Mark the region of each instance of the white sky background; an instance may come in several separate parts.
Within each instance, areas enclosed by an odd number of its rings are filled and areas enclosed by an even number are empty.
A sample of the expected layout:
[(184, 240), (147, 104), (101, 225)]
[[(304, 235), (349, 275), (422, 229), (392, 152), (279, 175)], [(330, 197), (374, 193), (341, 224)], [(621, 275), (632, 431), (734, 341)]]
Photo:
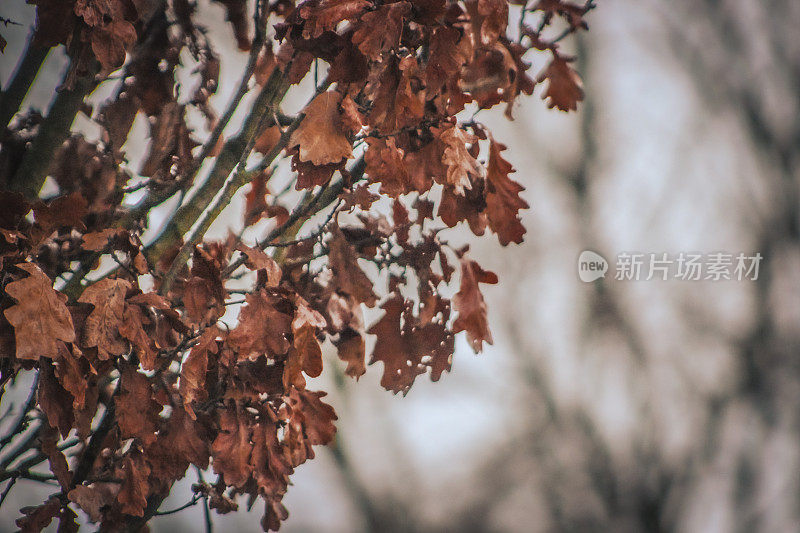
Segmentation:
[[(371, 366), (361, 381), (348, 383), (348, 397), (332, 395), (343, 442), (358, 472), (377, 499), (388, 493), (405, 501), (411, 508), (443, 526), (475, 494), (476, 469), (499, 450), (539, 408), (519, 386), (519, 359), (535, 358), (544, 365), (560, 403), (587, 406), (617, 457), (624, 457), (635, 434), (652, 427), (668, 453), (677, 458), (691, 440), (699, 420), (691, 411), (698, 395), (727, 388), (734, 374), (723, 337), (748, 329), (750, 287), (744, 282), (701, 283), (679, 282), (614, 282), (612, 270), (606, 280), (617, 289), (624, 306), (636, 316), (635, 326), (650, 348), (648, 366), (636, 366), (615, 340), (599, 337), (586, 346), (578, 342), (585, 323), (603, 318), (587, 315), (584, 306), (589, 289), (576, 278), (576, 259), (583, 248), (574, 199), (563, 177), (582, 155), (577, 140), (580, 116), (549, 110), (539, 98), (541, 86), (535, 96), (521, 99), (509, 124), (499, 109), (478, 115), (508, 148), (504, 155), (514, 165), (531, 209), (522, 216), (528, 231), (524, 244), (503, 249), (493, 235), (472, 240), (472, 257), (501, 278), (498, 286), (484, 286), (496, 345), (477, 357), (459, 337), (452, 371), (435, 384), (422, 375), (406, 397), (394, 396), (378, 387), (382, 365)], [(618, 252), (753, 252), (746, 228), (748, 216), (756, 210), (758, 194), (743, 193), (759, 174), (758, 166), (741, 148), (744, 142), (732, 117), (707, 114), (689, 75), (670, 56), (659, 12), (652, 3), (600, 0), (598, 8), (589, 15), (591, 70), (586, 89), (597, 115), (598, 156), (589, 174), (593, 249), (612, 261)], [(352, 531), (358, 516), (327, 449), (318, 449), (318, 458), (298, 468), (285, 501), (291, 515), (281, 531)], [(214, 101), (220, 110), (233, 92), (246, 57), (235, 48), (220, 5), (205, 6), (212, 35), (225, 45), (220, 89)], [(533, 488), (528, 494), (523, 483), (496, 518), (506, 531), (531, 531), (548, 526), (536, 520), (542, 503)], [(687, 529), (726, 532), (731, 526), (722, 506), (717, 506), (712, 475), (708, 494), (699, 494), (697, 512), (687, 512)], [(36, 83), (27, 103), (43, 108), (50, 96), (64, 57), (59, 49), (48, 61), (48, 75)], [(0, 58), (0, 81), (5, 82), (11, 71), (27, 28), (9, 27), (1, 30), (10, 43)], [(198, 527), (203, 519), (199, 506), (179, 515), (153, 520), (154, 532)], [(260, 507), (252, 513), (214, 517), (218, 530), (259, 531)], [(686, 315), (687, 302), (701, 316), (710, 317), (717, 331), (699, 336)], [(224, 235), (226, 225), (239, 225), (241, 196), (215, 225), (211, 235)], [(29, 24), (32, 8), (3, 6), (0, 14)], [(140, 117), (135, 128), (143, 138), (127, 147), (131, 160), (144, 151), (146, 128)], [(34, 503), (17, 487), (3, 508), (7, 510)], [(652, 417), (645, 422), (637, 400), (644, 393), (652, 402)], [(188, 492), (175, 489), (164, 510), (185, 503)], [(507, 341), (509, 327), (518, 328), (525, 350)], [(320, 387), (332, 389), (325, 373)], [(107, 86), (95, 100), (112, 93)], [(469, 239), (462, 230), (453, 239)], [(288, 102), (287, 112), (300, 104)], [(535, 59), (535, 75), (542, 59)]]

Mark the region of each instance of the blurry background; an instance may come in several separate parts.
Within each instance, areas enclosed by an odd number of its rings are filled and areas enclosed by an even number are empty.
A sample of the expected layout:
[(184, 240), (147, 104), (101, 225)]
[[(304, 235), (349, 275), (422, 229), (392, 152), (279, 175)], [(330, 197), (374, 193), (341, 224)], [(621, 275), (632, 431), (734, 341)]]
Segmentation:
[[(514, 123), (505, 120), (500, 109), (478, 115), (510, 149), (504, 154), (514, 165), (531, 209), (522, 216), (528, 231), (525, 243), (502, 250), (493, 235), (477, 240), (460, 231), (451, 238), (470, 242), (477, 262), (500, 275), (501, 284), (485, 288), (495, 345), (476, 357), (460, 338), (452, 372), (435, 384), (420, 378), (405, 399), (379, 388), (380, 367), (370, 367), (361, 381), (338, 382), (329, 371), (321, 377), (340, 418), (336, 447), (318, 449), (318, 458), (299, 467), (285, 502), (291, 514), (284, 531), (700, 531), (800, 531), (800, 205), (798, 187), (800, 156), (800, 3), (792, 0), (745, 2), (738, 0), (601, 0), (588, 17), (591, 29), (575, 45), (587, 98), (576, 115), (550, 111), (536, 96), (517, 106)], [(759, 252), (764, 256), (758, 281), (615, 281), (612, 270), (604, 281), (586, 285), (577, 278), (577, 256), (588, 248), (613, 261), (619, 252)], [(29, 98), (29, 104), (45, 108), (64, 60), (55, 52)], [(202, 509), (198, 507), (152, 521), (153, 531), (202, 529)], [(8, 79), (28, 28), (11, 26), (2, 30), (10, 45), (0, 60), (0, 83)], [(257, 512), (213, 517), (217, 530), (260, 531)], [(2, 524), (11, 525), (11, 511), (40, 500), (17, 487), (4, 506)], [(30, 25), (32, 7), (4, 1), (0, 14)], [(225, 32), (230, 56), (239, 55), (223, 24), (222, 8), (214, 4), (208, 22), (213, 32)], [(217, 102), (225, 102), (238, 76), (225, 70)], [(185, 503), (188, 492), (176, 489), (163, 510)], [(239, 223), (234, 208), (229, 223)]]

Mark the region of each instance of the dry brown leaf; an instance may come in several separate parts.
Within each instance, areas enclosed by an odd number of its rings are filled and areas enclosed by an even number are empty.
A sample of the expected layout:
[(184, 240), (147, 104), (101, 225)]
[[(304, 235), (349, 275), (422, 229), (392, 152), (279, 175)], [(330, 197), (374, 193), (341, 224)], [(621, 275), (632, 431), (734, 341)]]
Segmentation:
[(352, 146), (347, 137), (339, 106), (342, 95), (336, 92), (329, 91), (320, 94), (311, 101), (303, 111), (305, 117), (290, 138), (288, 145), (289, 149), (299, 146), (299, 161), (310, 162), (315, 165), (321, 165), (337, 163), (352, 156)]
[(58, 354), (62, 342), (74, 342), (75, 332), (71, 316), (65, 304), (67, 297), (52, 288), (52, 282), (35, 264), (22, 263), (15, 266), (28, 273), (28, 277), (9, 283), (6, 287), (6, 293), (18, 302), (4, 311), (5, 317), (14, 328), (17, 358), (37, 360), (41, 356), (55, 358)]

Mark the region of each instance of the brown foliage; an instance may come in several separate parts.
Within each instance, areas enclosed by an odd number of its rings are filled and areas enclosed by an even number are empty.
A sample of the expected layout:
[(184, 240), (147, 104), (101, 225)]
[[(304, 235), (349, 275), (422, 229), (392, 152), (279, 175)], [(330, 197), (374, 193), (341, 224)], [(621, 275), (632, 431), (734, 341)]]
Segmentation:
[[(60, 530), (75, 531), (77, 509), (106, 531), (142, 527), (191, 465), (217, 474), (214, 483), (197, 482), (190, 505), (203, 498), (219, 513), (234, 511), (240, 494), (264, 500), (263, 528), (276, 530), (289, 514), (281, 502), (294, 469), (335, 438), (337, 417), (324, 392), (307, 390), (308, 380), (333, 371), (358, 379), (375, 362), (383, 363), (381, 386), (406, 395), (417, 377), (428, 373), (434, 382), (451, 368), (456, 334), (463, 331), (476, 352), (492, 340), (481, 283), (497, 283), (497, 277), (447, 241), (447, 227), (466, 226), (477, 236), (490, 229), (503, 246), (524, 240), (520, 211), (528, 207), (501, 145), (477, 119), (478, 111), (504, 104), (508, 118), (518, 96), (547, 80), (543, 95), (550, 107), (573, 111), (583, 96), (579, 77), (559, 48), (560, 39), (585, 27), (586, 7), (550, 0), (522, 10), (520, 26), (509, 27), (509, 17), (521, 4), (504, 0), (405, 0), (390, 2), (359, 0), (258, 1), (254, 18), (245, 0), (219, 0), (237, 47), (250, 54), (240, 91), (225, 111), (214, 97), (223, 61), (196, 13), (207, 6), (182, 0), (30, 0), (36, 10), (35, 46), (64, 46), (69, 63), (60, 91), (67, 95), (47, 117), (23, 111), (4, 129), (0, 157), (0, 265), (4, 292), (0, 304), (0, 377), (4, 385), (21, 373), (38, 373), (35, 395), (10, 441), (21, 441), (29, 422), (39, 462), (47, 461), (59, 491), (41, 505), (25, 508), (16, 524), (24, 531), (39, 531), (57, 518)], [(248, 184), (241, 230), (218, 242), (204, 240), (205, 231), (239, 188)], [(279, 103), (303, 79), (322, 75), (324, 80), (297, 116), (283, 116)], [(118, 90), (93, 112), (78, 92), (115, 72)], [(58, 117), (72, 119), (80, 110), (103, 131), (97, 142), (76, 131), (53, 134)], [(150, 243), (140, 242), (153, 210), (172, 197), (180, 204)], [(149, 144), (141, 160), (129, 162), (125, 147), (138, 116), (149, 127)], [(550, 55), (550, 65), (537, 77), (529, 75), (526, 54)], [(1, 476), (35, 475), (9, 469), (36, 466), (21, 460), (27, 448), (9, 459)], [(47, 202), (35, 195), (48, 175), (57, 191)], [(236, 110), (245, 118), (240, 131), (227, 138), (228, 122)], [(289, 184), (277, 184), (276, 163), (295, 171)], [(381, 308), (382, 317), (367, 327), (364, 308)], [(177, 89), (186, 72), (196, 80), (189, 92)], [(206, 128), (193, 128), (188, 117), (201, 113)], [(442, 288), (457, 282), (460, 287), (451, 302)], [(474, 115), (466, 123), (455, 116), (465, 109)], [(341, 361), (325, 358), (332, 346)]]

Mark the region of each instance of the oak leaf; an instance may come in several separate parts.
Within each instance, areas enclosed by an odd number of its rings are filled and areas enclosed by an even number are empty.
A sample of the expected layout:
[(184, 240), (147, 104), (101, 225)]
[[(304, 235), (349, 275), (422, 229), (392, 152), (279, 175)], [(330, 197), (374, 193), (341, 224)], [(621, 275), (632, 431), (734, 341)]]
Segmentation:
[(85, 233), (82, 237), (83, 243), (81, 247), (85, 250), (94, 251), (100, 251), (105, 249), (111, 239), (117, 237), (123, 230), (107, 228), (96, 232), (91, 232)]
[(37, 393), (37, 400), (40, 408), (45, 415), (50, 426), (57, 429), (65, 439), (72, 428), (75, 419), (73, 405), (70, 394), (64, 389), (54, 375), (53, 367), (48, 359), (41, 359), (40, 364), (40, 369)]
[(480, 45), (489, 46), (496, 42), (500, 36), (505, 34), (508, 23), (508, 4), (507, 0), (468, 0), (465, 4), (469, 15), (475, 42)]
[(412, 152), (411, 149), (405, 153), (404, 160), (405, 167), (407, 168), (413, 188), (419, 191), (426, 191), (430, 189), (434, 181), (438, 183), (445, 183), (446, 179), (447, 168), (443, 163), (444, 150), (445, 146), (439, 139), (435, 138)]
[(92, 304), (94, 308), (84, 323), (83, 341), (86, 346), (97, 347), (100, 359), (107, 359), (112, 356), (123, 355), (127, 350), (127, 344), (119, 333), (119, 326), (124, 322), (125, 296), (131, 285), (126, 279), (103, 279), (89, 286), (79, 298), (79, 302)]
[(291, 136), (288, 145), (289, 149), (299, 146), (299, 157), (301, 162), (310, 162), (315, 165), (322, 165), (340, 162), (352, 156), (352, 146), (346, 135), (339, 107), (339, 103), (342, 97), (340, 93), (328, 91), (317, 95), (306, 107), (303, 111), (305, 117)]
[(581, 80), (577, 72), (569, 65), (569, 61), (561, 56), (556, 55), (550, 63), (538, 77), (538, 82), (549, 80), (548, 86), (541, 98), (548, 100), (547, 104), (549, 108), (556, 108), (562, 111), (577, 110), (577, 103), (585, 98)]
[(342, 169), (344, 161), (322, 165), (315, 165), (310, 162), (304, 162), (300, 160), (299, 152), (299, 148), (295, 147), (292, 151), (293, 155), (291, 162), (291, 169), (297, 173), (297, 178), (295, 186), (296, 190), (308, 189), (312, 189), (316, 186), (323, 186), (329, 183), (333, 175), (336, 170)]
[(485, 190), (485, 180), (479, 179), (472, 184), (472, 188), (466, 190), (460, 195), (451, 186), (445, 186), (442, 191), (437, 213), (443, 222), (449, 227), (455, 227), (458, 223), (466, 221), (474, 234), (479, 236), (484, 234), (487, 223), (485, 211), (486, 203)]
[(366, 57), (378, 57), (382, 51), (393, 48), (399, 45), (403, 27), (403, 20), (412, 7), (409, 3), (402, 1), (384, 5), (373, 11), (362, 16), (358, 27), (352, 37), (353, 42)]
[(184, 408), (192, 419), (197, 419), (192, 405), (195, 401), (207, 399), (208, 393), (205, 383), (206, 375), (208, 368), (208, 354), (218, 352), (216, 338), (219, 332), (216, 327), (209, 327), (201, 336), (196, 345), (192, 347), (188, 355), (181, 365), (179, 391), (182, 398)]
[(521, 198), (520, 193), (525, 189), (520, 184), (512, 180), (507, 176), (514, 170), (510, 163), (502, 157), (501, 152), (506, 150), (506, 146), (491, 139), (489, 158), (487, 165), (486, 192), (486, 213), (489, 227), (497, 234), (500, 242), (504, 246), (512, 242), (520, 244), (526, 231), (520, 220), (518, 213), (520, 209), (525, 209), (529, 207), (526, 201)]
[(81, 230), (86, 229), (82, 221), (87, 212), (87, 200), (78, 192), (73, 192), (72, 194), (61, 196), (46, 203), (40, 202), (33, 206), (36, 220), (36, 226), (33, 232), (34, 242), (41, 242), (52, 234), (54, 230), (61, 228), (75, 228)]
[(453, 326), (454, 332), (466, 331), (468, 340), (475, 352), (481, 352), (483, 342), (494, 343), (488, 325), (486, 304), (479, 287), (479, 283), (497, 284), (498, 278), (494, 273), (484, 270), (474, 261), (464, 256), (461, 260), (461, 277), (460, 288), (453, 300), (454, 306), (458, 314)]
[(73, 344), (69, 349), (64, 345), (60, 346), (59, 355), (54, 361), (55, 374), (63, 388), (69, 392), (73, 398), (73, 408), (80, 411), (85, 405), (87, 392), (90, 386), (87, 378), (90, 372), (90, 366), (87, 360), (83, 356), (79, 348)]
[(471, 189), (474, 177), (480, 177), (484, 170), (468, 150), (468, 143), (474, 142), (475, 138), (457, 126), (454, 125), (438, 132), (440, 141), (445, 144), (444, 155), (442, 161), (447, 167), (446, 181), (448, 185), (452, 186), (456, 194), (463, 195), (465, 189)]
[(220, 410), (219, 421), (219, 432), (212, 443), (213, 467), (215, 472), (223, 477), (226, 484), (237, 487), (243, 486), (247, 481), (252, 470), (249, 460), (252, 449), (251, 439), (251, 430), (248, 426), (239, 407), (230, 403), (225, 409)]
[(551, 15), (557, 14), (565, 18), (573, 29), (582, 28), (587, 29), (588, 25), (584, 19), (586, 12), (585, 7), (562, 0), (542, 0), (536, 4), (535, 9), (543, 11)]
[(356, 187), (351, 191), (344, 194), (344, 210), (352, 210), (355, 206), (363, 210), (369, 210), (372, 204), (380, 198), (380, 196), (371, 192), (367, 183)]
[(412, 57), (405, 57), (399, 60), (394, 56), (390, 56), (386, 61), (382, 62), (386, 64), (383, 69), (373, 69), (367, 89), (373, 103), (372, 107), (367, 116), (367, 123), (375, 128), (382, 134), (394, 134), (403, 128), (417, 125), (424, 115), (424, 93), (422, 89), (422, 82), (419, 78), (420, 70), (416, 58)]
[(264, 286), (269, 287), (277, 287), (280, 283), (282, 272), (280, 267), (276, 261), (259, 248), (255, 248), (239, 243), (236, 249), (244, 253), (246, 258), (245, 265), (252, 270), (263, 271), (265, 275)]
[(275, 531), (279, 530), (281, 522), (288, 518), (288, 511), (284, 505), (279, 501), (267, 498), (265, 501), (265, 510), (260, 523), (262, 527), (263, 531)]
[(437, 298), (421, 308), (427, 316), (424, 322), (414, 312), (412, 302), (406, 300), (396, 292), (393, 297), (386, 301), (381, 307), (386, 313), (370, 328), (369, 333), (377, 336), (370, 363), (381, 361), (384, 365), (384, 372), (380, 384), (389, 391), (407, 393), (417, 376), (425, 373), (430, 367), (432, 380), (438, 380), (443, 371), (449, 370), (454, 348), (454, 338), (447, 326), (450, 314), (450, 306), (447, 300)]
[(354, 20), (363, 14), (370, 5), (369, 0), (321, 0), (317, 1), (304, 2), (298, 7), (299, 15), (305, 21), (303, 27), (303, 37), (307, 39), (320, 37), (324, 31), (334, 31), (340, 23), (346, 20)]
[(260, 172), (251, 180), (249, 189), (245, 196), (244, 225), (249, 226), (257, 222), (263, 215), (268, 206), (266, 199), (268, 193), (267, 182), (270, 177), (270, 172)]
[(509, 65), (509, 71), (513, 73), (511, 82), (508, 87), (503, 90), (504, 95), (504, 99), (507, 103), (505, 114), (507, 118), (512, 119), (512, 109), (514, 101), (520, 93), (528, 95), (532, 95), (537, 82), (528, 75), (527, 71), (530, 67), (530, 64), (522, 59), (528, 49), (516, 42), (509, 42), (504, 40), (503, 44), (510, 54), (513, 60), (513, 67)]
[(343, 125), (349, 134), (354, 135), (358, 133), (363, 128), (364, 118), (356, 103), (350, 95), (346, 95), (342, 98), (341, 105), (341, 116)]
[(289, 426), (299, 430), (310, 445), (324, 445), (329, 443), (333, 440), (336, 430), (334, 423), (338, 418), (333, 408), (320, 399), (328, 394), (321, 391), (317, 392), (292, 388), (285, 399), (287, 408), (287, 421)]
[(74, 27), (78, 19), (74, 12), (74, 3), (57, 0), (34, 0), (29, 3), (36, 5), (36, 30), (33, 41), (35, 46), (52, 47), (58, 44), (66, 44), (72, 36)]
[(53, 496), (47, 500), (44, 504), (37, 506), (28, 506), (20, 509), (24, 516), (16, 520), (16, 524), (22, 533), (38, 533), (47, 527), (50, 523), (59, 513), (61, 509), (61, 504), (57, 496)]
[(376, 302), (377, 298), (373, 290), (373, 284), (358, 265), (353, 247), (347, 241), (341, 231), (336, 231), (329, 244), (329, 266), (334, 275), (333, 280), (340, 292), (350, 295), (359, 303), (364, 303), (371, 308)]
[(369, 74), (369, 62), (368, 58), (364, 56), (352, 42), (346, 41), (341, 50), (332, 61), (331, 66), (328, 72), (328, 79), (332, 82), (343, 84), (352, 83), (363, 83)]
[(202, 469), (207, 469), (210, 452), (210, 440), (204, 424), (192, 419), (183, 409), (176, 409), (159, 431), (158, 439), (151, 445), (145, 448), (145, 453), (151, 466), (151, 478), (158, 479), (161, 483), (168, 484), (184, 476), (189, 465), (193, 464)]
[(269, 356), (274, 356), (284, 354), (288, 351), (290, 344), (288, 339), (292, 317), (276, 308), (278, 300), (262, 290), (255, 293), (248, 294), (245, 298), (246, 302), (239, 315), (239, 324), (228, 337), (228, 345), (238, 351), (240, 360), (265, 354)]
[(63, 490), (69, 490), (72, 478), (72, 472), (70, 472), (66, 457), (62, 451), (58, 449), (57, 445), (59, 438), (58, 432), (48, 424), (43, 424), (39, 432), (41, 445), (40, 446), (41, 452), (48, 458), (50, 470), (55, 476)]
[(292, 322), (293, 342), (293, 348), (289, 353), (284, 370), (284, 387), (288, 389), (291, 384), (300, 389), (305, 387), (305, 380), (301, 373), (301, 371), (311, 377), (317, 377), (321, 374), (323, 365), (321, 348), (316, 336), (318, 331), (324, 328), (328, 324), (320, 313), (310, 308), (307, 302), (298, 296), (296, 302), (297, 308)]
[(289, 451), (279, 439), (278, 433), (279, 425), (278, 417), (270, 405), (262, 405), (257, 409), (259, 413), (258, 422), (254, 424), (252, 435), (253, 448), (250, 458), (250, 465), (253, 471), (253, 477), (261, 492), (267, 497), (275, 497), (279, 499), (283, 496), (289, 483), (289, 477), (294, 470)]
[(186, 122), (186, 107), (173, 101), (162, 106), (156, 120), (151, 124), (150, 131), (151, 140), (148, 153), (139, 174), (164, 182), (179, 177), (190, 167), (192, 160), (191, 150), (195, 147), (196, 143), (191, 137), (189, 128)]
[(158, 413), (162, 408), (153, 398), (153, 392), (149, 378), (129, 365), (122, 371), (119, 386), (119, 391), (115, 398), (116, 413), (122, 438), (138, 438), (145, 445), (150, 444), (155, 441), (158, 421)]
[(101, 508), (109, 505), (114, 501), (115, 493), (107, 490), (99, 490), (96, 484), (91, 486), (79, 485), (69, 491), (68, 496), (69, 500), (74, 503), (89, 516), (90, 522), (98, 522), (102, 520), (102, 515)]
[(117, 497), (123, 513), (141, 517), (147, 505), (147, 500), (150, 490), (148, 479), (151, 469), (149, 464), (143, 455), (138, 452), (131, 452), (125, 458), (123, 462), (123, 482)]
[(361, 376), (366, 373), (365, 360), (365, 341), (362, 335), (351, 329), (347, 329), (340, 334), (340, 338), (334, 342), (337, 348), (338, 357), (347, 364), (345, 371), (346, 375), (357, 379)]
[(140, 306), (132, 305), (126, 303), (123, 316), (124, 320), (119, 326), (119, 332), (122, 337), (130, 342), (135, 354), (139, 359), (144, 370), (155, 370), (158, 347), (153, 339), (149, 336), (145, 330), (145, 323), (149, 321), (145, 316)]
[(28, 277), (9, 283), (5, 289), (7, 294), (18, 302), (4, 311), (5, 317), (14, 328), (16, 347), (16, 358), (38, 360), (40, 356), (55, 358), (59, 352), (59, 346), (64, 342), (73, 342), (75, 338), (75, 331), (70, 314), (65, 304), (67, 297), (53, 289), (51, 280), (35, 264), (21, 263), (16, 267), (28, 273)]
[(138, 99), (133, 96), (131, 91), (123, 91), (112, 101), (103, 105), (97, 120), (105, 129), (104, 139), (114, 150), (120, 150), (127, 140), (129, 134), (140, 107)]
[(202, 247), (196, 247), (193, 254), (191, 274), (184, 292), (184, 302), (188, 318), (195, 324), (213, 323), (221, 315), (225, 312), (225, 305), (226, 291), (223, 284), (221, 270), (224, 257), (220, 257), (220, 253), (224, 254), (218, 246), (206, 245)]
[(91, 44), (94, 54), (101, 65), (104, 73), (108, 74), (123, 65), (126, 55), (126, 50), (136, 43), (137, 36), (134, 26), (126, 20), (113, 20), (106, 24), (95, 26), (91, 33)]
[(365, 171), (373, 183), (380, 183), (381, 192), (394, 197), (411, 191), (409, 174), (406, 165), (403, 160), (404, 152), (396, 146), (396, 140), (392, 137), (385, 138), (367, 138), (368, 148), (364, 157), (366, 165)]
[(264, 129), (257, 137), (255, 141), (254, 148), (257, 152), (264, 155), (268, 153), (277, 145), (281, 138), (281, 131), (279, 127), (274, 125)]
[(418, 375), (424, 374), (426, 370), (422, 362), (423, 354), (413, 352), (409, 349), (407, 336), (403, 330), (401, 319), (405, 311), (409, 309), (402, 296), (394, 295), (380, 307), (386, 313), (369, 329), (368, 333), (376, 335), (377, 339), (372, 354), (370, 365), (380, 360), (384, 365), (384, 370), (380, 384), (386, 389), (395, 392), (407, 392)]
[(430, 55), (425, 66), (425, 77), (429, 90), (432, 88), (437, 89), (458, 75), (461, 68), (468, 58), (462, 39), (462, 35), (457, 29), (452, 27), (443, 26), (435, 28), (430, 39)]

